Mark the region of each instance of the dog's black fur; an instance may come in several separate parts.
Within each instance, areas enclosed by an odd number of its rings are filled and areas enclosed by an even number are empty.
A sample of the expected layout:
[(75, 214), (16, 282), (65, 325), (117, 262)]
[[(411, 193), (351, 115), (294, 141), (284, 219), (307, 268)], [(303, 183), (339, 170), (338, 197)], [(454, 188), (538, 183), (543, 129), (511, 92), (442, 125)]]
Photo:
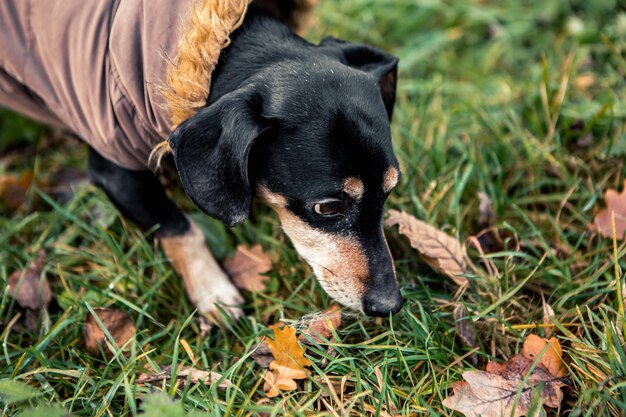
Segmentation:
[[(402, 306), (391, 259), (381, 228), (383, 208), (388, 192), (381, 189), (381, 178), (386, 169), (398, 166), (392, 150), (389, 125), (394, 104), (397, 58), (370, 46), (353, 44), (333, 38), (325, 38), (319, 46), (308, 43), (260, 9), (251, 5), (243, 25), (232, 35), (232, 43), (222, 54), (214, 73), (207, 107), (180, 125), (170, 136), (176, 165), (186, 192), (203, 211), (231, 226), (241, 222), (249, 216), (252, 200), (259, 185), (285, 198), (288, 210), (312, 228), (332, 235), (356, 238), (364, 249), (370, 274), (362, 305), (365, 312), (371, 315), (386, 315), (397, 312)], [(184, 233), (190, 226), (182, 212), (167, 198), (157, 179), (151, 173), (125, 170), (104, 159), (92, 150), (90, 154), (90, 173), (95, 183), (103, 188), (122, 213), (145, 229), (159, 225), (157, 236), (174, 236)], [(347, 177), (360, 178), (366, 191), (357, 202), (341, 189)], [(326, 200), (326, 216), (315, 213), (313, 206)]]

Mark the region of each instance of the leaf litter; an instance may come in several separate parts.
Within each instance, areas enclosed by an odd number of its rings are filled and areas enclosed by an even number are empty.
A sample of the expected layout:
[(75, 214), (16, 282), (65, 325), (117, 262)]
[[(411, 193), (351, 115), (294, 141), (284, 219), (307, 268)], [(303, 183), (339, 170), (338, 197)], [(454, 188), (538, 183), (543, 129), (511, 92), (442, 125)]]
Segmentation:
[(8, 175), (0, 176), (0, 200), (3, 201), (6, 206), (12, 209), (17, 209), (25, 203), (28, 197), (28, 193), (33, 183), (34, 176), (32, 171), (26, 171), (18, 175)]
[[(457, 336), (465, 346), (471, 349), (474, 349), (478, 347), (477, 336), (470, 317), (469, 317), (467, 309), (462, 303), (457, 303), (453, 311), (453, 315), (455, 322), (455, 328)], [(470, 357), (470, 359), (475, 366), (478, 362), (477, 354), (474, 352)]]
[[(310, 345), (323, 343), (325, 339), (330, 339), (332, 336), (332, 331), (339, 328), (341, 324), (341, 309), (337, 306), (332, 306), (324, 311), (303, 316), (296, 323), (292, 323), (292, 327), (301, 332), (297, 340), (304, 345)], [(252, 348), (253, 350), (252, 357), (258, 365), (264, 368), (268, 368), (270, 364), (274, 359), (269, 347), (267, 339)], [(272, 327), (280, 327), (285, 325), (281, 323)]]
[[(462, 412), (468, 416), (481, 415), (485, 416), (498, 415), (503, 412), (521, 416), (528, 412), (533, 399), (539, 399), (541, 403), (551, 407), (559, 407), (563, 395), (561, 391), (567, 372), (561, 359), (562, 352), (557, 340), (553, 338), (547, 341), (531, 334), (525, 341), (522, 352), (503, 364), (489, 362), (485, 371), (468, 371), (463, 374), (464, 381), (453, 383), (454, 395), (444, 400), (444, 405)], [(305, 355), (305, 344), (319, 343), (329, 338), (341, 323), (341, 311), (335, 306), (323, 312), (303, 317), (295, 324), (301, 335), (296, 338), (296, 327), (274, 327), (274, 339), (260, 344), (253, 357), (261, 366), (269, 368), (264, 376), (265, 383), (263, 388), (268, 397), (275, 397), (282, 391), (297, 389), (297, 379), (307, 379), (311, 362)], [(468, 279), (458, 275), (466, 273), (468, 259), (464, 246), (456, 239), (406, 213), (391, 210), (387, 225), (399, 225), (400, 233), (408, 237), (412, 247), (416, 249), (432, 267), (450, 277), (459, 285), (465, 285)], [(42, 275), (46, 252), (42, 251), (26, 271), (16, 271), (9, 279), (11, 294), (22, 307), (34, 310), (47, 307), (51, 298), (49, 285)], [(240, 245), (234, 257), (225, 263), (226, 268), (240, 288), (256, 291), (263, 290), (266, 276), (260, 275), (272, 269), (271, 260), (258, 244), (251, 248)], [(94, 311), (119, 348), (125, 345), (135, 334), (135, 328), (126, 312), (97, 307)], [(98, 353), (103, 345), (106, 356), (112, 353), (106, 336), (93, 314), (89, 314), (84, 324), (85, 346), (90, 353)], [(231, 383), (218, 373), (180, 366), (175, 375), (177, 381), (211, 385), (219, 382), (219, 388), (226, 388)], [(469, 348), (478, 347), (477, 338), (466, 309), (462, 304), (457, 304), (454, 310), (455, 325), (458, 337)], [(171, 380), (172, 366), (165, 366), (158, 374), (142, 374), (135, 382), (140, 385), (152, 385)], [(484, 198), (481, 202), (481, 223), (487, 225), (493, 222)], [(544, 322), (555, 315), (544, 301)], [(14, 284), (21, 277), (28, 284), (20, 289)], [(538, 364), (533, 368), (533, 361), (538, 358)], [(482, 405), (475, 405), (478, 400)]]
[(260, 244), (250, 247), (243, 245), (238, 245), (234, 256), (223, 263), (224, 268), (238, 288), (255, 292), (263, 291), (266, 285), (265, 281), (269, 279), (267, 276), (263, 275), (271, 270), (273, 264), (270, 256), (264, 252)]
[(625, 179), (622, 192), (620, 193), (613, 189), (608, 189), (604, 195), (604, 200), (606, 204), (606, 208), (597, 213), (591, 227), (601, 234), (605, 238), (613, 238), (613, 216), (615, 223), (615, 231), (616, 239), (623, 240), (626, 229), (626, 181)]
[(274, 359), (269, 365), (269, 369), (264, 376), (265, 382), (263, 389), (270, 398), (277, 396), (281, 390), (293, 390), (297, 388), (296, 379), (306, 379), (308, 371), (304, 368), (312, 365), (310, 360), (304, 356), (305, 349), (298, 342), (295, 329), (289, 326), (285, 326), (281, 328), (274, 327), (274, 340), (268, 340), (267, 343)]
[(41, 249), (38, 253), (34, 261), (24, 270), (19, 270), (12, 273), (9, 277), (7, 283), (9, 294), (24, 311), (23, 324), (25, 328), (32, 331), (36, 328), (37, 318), (38, 311), (46, 311), (52, 299), (51, 292), (47, 276), (43, 273), (47, 256), (45, 250)]
[(9, 293), (21, 307), (36, 311), (47, 308), (51, 301), (52, 297), (48, 281), (45, 275), (42, 275), (46, 259), (46, 252), (42, 249), (38, 253), (36, 258), (29, 266), (26, 270), (13, 272), (8, 279), (8, 287)]
[[(93, 310), (108, 332), (114, 340), (117, 347), (122, 348), (130, 340), (134, 337), (136, 330), (129, 315), (123, 311), (107, 308), (94, 308)], [(109, 340), (93, 314), (89, 313), (84, 323), (83, 327), (85, 344), (87, 351), (93, 354), (99, 354), (101, 346), (107, 358), (115, 352), (108, 345)]]
[[(216, 372), (206, 371), (195, 368), (184, 366), (180, 366), (177, 370), (175, 375), (176, 379), (179, 383), (184, 383), (188, 381), (193, 384), (203, 384), (209, 386), (219, 383), (218, 388), (225, 389), (233, 385), (231, 381), (223, 377), (223, 375)], [(154, 374), (145, 373), (140, 375), (134, 383), (138, 385), (154, 385), (161, 384), (165, 381), (171, 381), (172, 375), (172, 366), (169, 365), (162, 368), (160, 372)]]
[(433, 226), (419, 220), (407, 213), (396, 210), (389, 210), (389, 215), (385, 223), (389, 226), (399, 225), (399, 232), (408, 238), (411, 245), (432, 268), (450, 277), (457, 285), (462, 286), (468, 285), (468, 279), (462, 275), (467, 273), (467, 255), (465, 247), (455, 238), (439, 230)]
[(467, 417), (539, 416), (544, 405), (553, 408), (559, 408), (563, 398), (562, 388), (568, 385), (567, 370), (562, 360), (562, 351), (558, 340), (554, 338), (547, 340), (535, 335), (529, 335), (525, 340), (521, 353), (514, 356), (505, 363), (488, 362), (485, 371), (475, 370), (462, 372), (463, 380), (452, 383), (453, 395), (443, 400), (444, 406), (460, 412)]

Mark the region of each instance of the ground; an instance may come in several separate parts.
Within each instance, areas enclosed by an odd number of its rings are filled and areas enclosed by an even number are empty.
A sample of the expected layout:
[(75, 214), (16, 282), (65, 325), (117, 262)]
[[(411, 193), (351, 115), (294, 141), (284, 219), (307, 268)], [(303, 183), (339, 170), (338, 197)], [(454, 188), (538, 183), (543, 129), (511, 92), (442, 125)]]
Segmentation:
[[(626, 245), (600, 237), (588, 229), (595, 213), (603, 207), (603, 191), (609, 188), (620, 189), (626, 177), (626, 88), (626, 11), (619, 1), (472, 0), (452, 1), (425, 0), (321, 1), (309, 39), (316, 40), (327, 34), (382, 47), (401, 57), (398, 97), (392, 128), (394, 145), (402, 170), (402, 179), (386, 206), (404, 210), (468, 243), (479, 231), (479, 191), (491, 197), (497, 216), (496, 226), (506, 242), (500, 251), (482, 255), (469, 243), (469, 255), (477, 268), (468, 275), (471, 287), (459, 293), (454, 282), (431, 269), (393, 228), (387, 230), (406, 305), (393, 319), (371, 319), (348, 311), (332, 345), (336, 355), (327, 356), (327, 344), (309, 348), (313, 363), (311, 374), (296, 390), (268, 400), (261, 391), (263, 370), (248, 356), (253, 345), (270, 332), (266, 327), (283, 319), (288, 322), (332, 304), (280, 230), (276, 216), (260, 205), (247, 223), (230, 230), (198, 212), (176, 192), (206, 232), (207, 240), (219, 259), (232, 253), (237, 243), (260, 243), (275, 261), (267, 290), (246, 296), (249, 316), (203, 339), (181, 285), (154, 240), (120, 217), (97, 188), (83, 184), (70, 199), (52, 198), (62, 166), (85, 169), (86, 150), (7, 112), (0, 113), (0, 176), (33, 171), (36, 185), (19, 209), (0, 202), (0, 326), (0, 379), (15, 378), (44, 393), (34, 403), (60, 403), (75, 416), (122, 416), (138, 414), (147, 388), (133, 384), (146, 367), (193, 363), (180, 341), (185, 340), (199, 367), (222, 373), (237, 387), (226, 391), (199, 385), (168, 387), (168, 395), (180, 399), (187, 410), (195, 409), (216, 415), (421, 415), (454, 415), (441, 404), (464, 370), (483, 367), (487, 360), (506, 360), (519, 351), (525, 335), (553, 333), (562, 345), (571, 380), (560, 412), (570, 415), (622, 415), (626, 405), (623, 299), (619, 291)], [(138, 330), (130, 355), (107, 360), (84, 351), (82, 323), (92, 307), (110, 306), (129, 313)], [(48, 251), (46, 270), (55, 298), (48, 315), (40, 314), (32, 331), (14, 320), (19, 311), (5, 288), (9, 274), (28, 265), (42, 247)], [(477, 362), (456, 334), (453, 310), (460, 303), (466, 306), (478, 337)], [(4, 407), (2, 415), (17, 415), (29, 402)], [(542, 295), (556, 314), (545, 326)]]

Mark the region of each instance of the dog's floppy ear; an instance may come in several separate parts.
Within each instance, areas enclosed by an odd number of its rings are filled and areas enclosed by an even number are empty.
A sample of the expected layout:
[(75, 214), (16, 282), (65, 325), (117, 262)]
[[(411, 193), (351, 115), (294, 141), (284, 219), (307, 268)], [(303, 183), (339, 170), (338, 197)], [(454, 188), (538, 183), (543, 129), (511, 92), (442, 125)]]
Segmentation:
[(225, 95), (178, 126), (171, 134), (168, 140), (173, 152), (176, 166), (187, 194), (203, 211), (231, 227), (244, 221), (251, 214), (252, 192), (248, 177), (248, 156), (254, 140), (270, 125), (261, 115), (262, 107), (261, 95), (251, 87), (245, 87)]
[(321, 41), (320, 46), (324, 47), (328, 47), (340, 52), (340, 57), (345, 64), (349, 66), (372, 74), (378, 81), (380, 88), (382, 98), (390, 120), (392, 116), (396, 93), (397, 72), (398, 58), (384, 51), (368, 45), (356, 44), (332, 37), (326, 37)]

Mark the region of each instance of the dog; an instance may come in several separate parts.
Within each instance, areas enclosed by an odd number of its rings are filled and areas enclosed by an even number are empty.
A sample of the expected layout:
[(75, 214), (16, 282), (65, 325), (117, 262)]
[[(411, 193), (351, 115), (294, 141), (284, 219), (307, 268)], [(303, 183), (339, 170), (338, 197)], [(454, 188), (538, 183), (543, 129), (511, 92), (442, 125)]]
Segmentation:
[[(170, 131), (165, 146), (170, 149), (185, 192), (202, 211), (231, 227), (249, 218), (253, 198), (258, 198), (276, 211), (283, 229), (300, 255), (311, 267), (322, 288), (339, 303), (374, 317), (398, 313), (403, 304), (390, 251), (383, 233), (382, 223), (384, 202), (400, 178), (399, 166), (392, 149), (390, 126), (395, 99), (398, 59), (379, 49), (329, 37), (316, 46), (299, 37), (283, 21), (281, 14), (290, 2), (281, 0), (274, 3), (274, 9), (253, 4), (246, 7), (245, 16), (230, 36), (230, 43), (219, 52), (219, 58), (210, 75), (210, 93), (200, 108)], [(206, 247), (202, 231), (167, 196), (161, 183), (151, 170), (113, 161), (105, 154), (113, 147), (125, 145), (113, 140), (108, 146), (90, 146), (88, 171), (93, 183), (102, 188), (122, 214), (145, 230), (153, 230), (171, 264), (183, 279), (188, 296), (202, 314), (216, 315), (218, 305), (234, 317), (241, 316), (243, 299)], [(13, 100), (0, 98), (0, 104), (49, 123), (68, 127), (62, 115), (69, 113), (63, 108), (53, 111), (48, 119), (25, 110), (14, 90)], [(27, 83), (8, 70), (6, 59), (0, 65), (0, 74), (28, 89), (26, 98), (46, 104)], [(9, 5), (0, 6), (0, 14), (17, 14), (11, 7), (19, 8), (18, 0), (7, 0)], [(68, 50), (57, 59), (69, 60), (80, 51)], [(124, 157), (135, 157), (132, 146), (127, 146)], [(85, 109), (86, 124), (94, 123)], [(131, 119), (131, 129), (140, 124)]]

